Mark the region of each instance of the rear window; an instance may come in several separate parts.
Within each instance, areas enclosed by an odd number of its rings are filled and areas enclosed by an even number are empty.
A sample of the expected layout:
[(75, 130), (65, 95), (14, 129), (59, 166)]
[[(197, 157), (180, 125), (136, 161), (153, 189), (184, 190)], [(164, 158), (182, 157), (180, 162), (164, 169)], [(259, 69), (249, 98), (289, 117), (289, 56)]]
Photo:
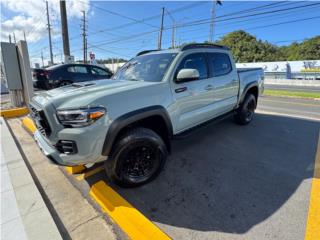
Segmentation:
[(88, 73), (88, 71), (86, 67), (84, 66), (71, 66), (67, 68), (68, 73), (69, 72), (76, 73), (86, 73), (84, 74)]
[(222, 53), (208, 53), (209, 59), (209, 64), (212, 71), (212, 76), (215, 77), (216, 77), (228, 74), (229, 73), (232, 71), (232, 67), (230, 59), (228, 54)]

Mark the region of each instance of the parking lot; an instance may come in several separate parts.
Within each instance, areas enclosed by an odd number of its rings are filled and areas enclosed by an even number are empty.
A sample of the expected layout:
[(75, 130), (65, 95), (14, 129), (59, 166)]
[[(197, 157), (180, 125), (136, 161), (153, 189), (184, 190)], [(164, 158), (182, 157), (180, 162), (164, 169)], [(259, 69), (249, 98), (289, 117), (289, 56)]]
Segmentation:
[[(268, 97), (262, 97), (259, 102), (257, 113), (252, 123), (243, 127), (234, 124), (231, 118), (216, 124), (210, 124), (194, 131), (181, 139), (173, 140), (172, 153), (168, 159), (164, 171), (152, 182), (139, 188), (127, 189), (118, 187), (109, 182), (101, 166), (94, 166), (85, 173), (69, 176), (69, 179), (82, 194), (83, 198), (91, 199), (89, 193), (93, 185), (102, 181), (106, 183), (172, 239), (304, 239), (309, 205), (309, 199), (319, 136), (320, 105), (318, 101)], [(25, 152), (39, 151), (31, 136), (18, 134), (17, 138), (24, 138), (22, 148)], [(8, 120), (11, 127), (16, 128), (16, 120)]]

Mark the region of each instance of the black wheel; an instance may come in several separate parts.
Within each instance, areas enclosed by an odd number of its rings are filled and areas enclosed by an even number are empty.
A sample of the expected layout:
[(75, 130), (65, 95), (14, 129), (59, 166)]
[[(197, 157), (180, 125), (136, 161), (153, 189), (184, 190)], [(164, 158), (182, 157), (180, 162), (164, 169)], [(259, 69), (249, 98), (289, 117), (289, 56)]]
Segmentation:
[(256, 106), (256, 101), (257, 103), (255, 96), (252, 94), (247, 94), (245, 97), (244, 101), (242, 102), (240, 106), (235, 112), (234, 118), (236, 122), (237, 123), (241, 125), (245, 125), (251, 122), (253, 117)]
[(67, 81), (62, 81), (61, 83), (60, 81), (59, 87), (66, 86), (71, 84), (71, 82)]
[(139, 186), (148, 182), (155, 178), (159, 174), (165, 163), (167, 156), (167, 149), (161, 137), (151, 130), (144, 128), (136, 128), (131, 130), (130, 130), (120, 137), (115, 145), (110, 157), (106, 162), (105, 165), (106, 172), (109, 178), (114, 181), (119, 185), (125, 187), (134, 187)]

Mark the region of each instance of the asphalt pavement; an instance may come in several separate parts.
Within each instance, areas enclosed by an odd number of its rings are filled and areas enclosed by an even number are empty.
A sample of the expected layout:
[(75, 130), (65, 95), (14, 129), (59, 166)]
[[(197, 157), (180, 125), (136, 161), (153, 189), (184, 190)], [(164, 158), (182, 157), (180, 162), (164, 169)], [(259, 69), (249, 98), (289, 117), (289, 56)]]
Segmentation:
[[(236, 125), (230, 118), (217, 124), (209, 124), (182, 139), (172, 141), (172, 152), (162, 173), (152, 182), (139, 188), (129, 189), (120, 188), (107, 180), (104, 170), (76, 183), (85, 196), (94, 183), (101, 180), (105, 181), (123, 197), (163, 230), (167, 234), (174, 239), (255, 239), (264, 240), (275, 239), (288, 240), (304, 238), (309, 202), (309, 198), (314, 167), (320, 123), (320, 114), (319, 102), (299, 99), (266, 97), (262, 97), (259, 101), (259, 107), (252, 123), (246, 126)], [(285, 115), (284, 108), (288, 111)]]

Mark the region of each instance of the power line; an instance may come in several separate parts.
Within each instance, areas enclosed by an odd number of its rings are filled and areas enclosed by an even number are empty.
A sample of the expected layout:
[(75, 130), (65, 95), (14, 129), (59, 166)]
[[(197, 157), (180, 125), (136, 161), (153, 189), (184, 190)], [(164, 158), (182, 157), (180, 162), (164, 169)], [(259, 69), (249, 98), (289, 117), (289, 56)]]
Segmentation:
[[(128, 23), (120, 25), (110, 28), (103, 29), (96, 32), (92, 32), (91, 35), (94, 35), (103, 33), (108, 31), (112, 31), (112, 30), (125, 28), (131, 26), (138, 24), (138, 22), (134, 22), (132, 23)], [(206, 2), (197, 2), (195, 3), (189, 4), (183, 7), (178, 8), (171, 11), (171, 13), (174, 13), (186, 10), (193, 7), (202, 5), (203, 4), (208, 3)], [(154, 15), (143, 19), (139, 21), (148, 21), (161, 17), (161, 14), (157, 14), (159, 15)], [(75, 37), (70, 38), (73, 39), (77, 37)]]
[[(265, 25), (242, 29), (243, 30), (252, 30), (264, 28), (276, 26), (281, 25), (288, 24), (292, 23), (305, 21), (309, 20), (316, 19), (320, 18), (320, 16), (316, 16), (307, 18), (299, 19), (288, 21), (281, 22)], [(230, 33), (228, 32), (223, 32), (225, 33), (216, 34), (220, 36), (223, 35)], [(199, 36), (196, 38), (192, 38), (195, 39), (203, 38), (206, 36), (204, 35), (203, 36)], [(187, 40), (189, 39), (185, 39), (183, 40)]]
[[(221, 22), (233, 20), (238, 19), (255, 16), (266, 14), (269, 14), (279, 12), (288, 11), (294, 9), (298, 9), (306, 7), (314, 6), (315, 5), (319, 5), (320, 3), (316, 3), (314, 4), (305, 5), (301, 6), (292, 8), (281, 9), (272, 11), (263, 12), (258, 14), (254, 14), (244, 15), (236, 17), (224, 19), (216, 20), (216, 22)], [(153, 31), (152, 31), (140, 33), (133, 35), (126, 36), (123, 38), (118, 39), (110, 41), (107, 41), (97, 42), (93, 44), (98, 44), (98, 46), (109, 44), (115, 42), (123, 41), (127, 41), (130, 39), (134, 38), (138, 38), (142, 36), (157, 32), (157, 30)], [(210, 19), (205, 19), (205, 21), (201, 20), (202, 21), (198, 20), (182, 24), (178, 24), (174, 27), (179, 28), (194, 26), (209, 23)], [(173, 28), (172, 27), (164, 27), (164, 30), (168, 30)]]
[[(252, 14), (239, 16), (238, 17), (234, 17), (218, 20), (215, 22), (221, 22), (238, 19), (244, 18), (261, 15), (269, 14), (279, 12), (287, 11), (295, 9), (299, 9), (312, 6), (319, 5), (320, 3), (315, 3), (313, 4), (312, 4), (300, 6), (288, 8), (275, 10), (271, 11), (264, 12)], [(205, 19), (199, 20), (189, 22), (175, 26), (178, 28), (181, 28), (186, 27), (200, 25), (209, 23), (212, 20), (209, 18)], [(170, 28), (171, 27), (164, 28), (165, 30)], [(219, 18), (221, 17), (217, 17), (215, 18)]]
[[(144, 24), (150, 27), (157, 28), (159, 28), (151, 24), (144, 22), (144, 20), (140, 20), (130, 17), (124, 15), (107, 9), (102, 8), (93, 4), (91, 6), (95, 8), (104, 12), (110, 13), (110, 14), (121, 17), (125, 19), (127, 19), (136, 23), (139, 23)], [(83, 3), (85, 2), (81, 1), (78, 0), (79, 2)]]

